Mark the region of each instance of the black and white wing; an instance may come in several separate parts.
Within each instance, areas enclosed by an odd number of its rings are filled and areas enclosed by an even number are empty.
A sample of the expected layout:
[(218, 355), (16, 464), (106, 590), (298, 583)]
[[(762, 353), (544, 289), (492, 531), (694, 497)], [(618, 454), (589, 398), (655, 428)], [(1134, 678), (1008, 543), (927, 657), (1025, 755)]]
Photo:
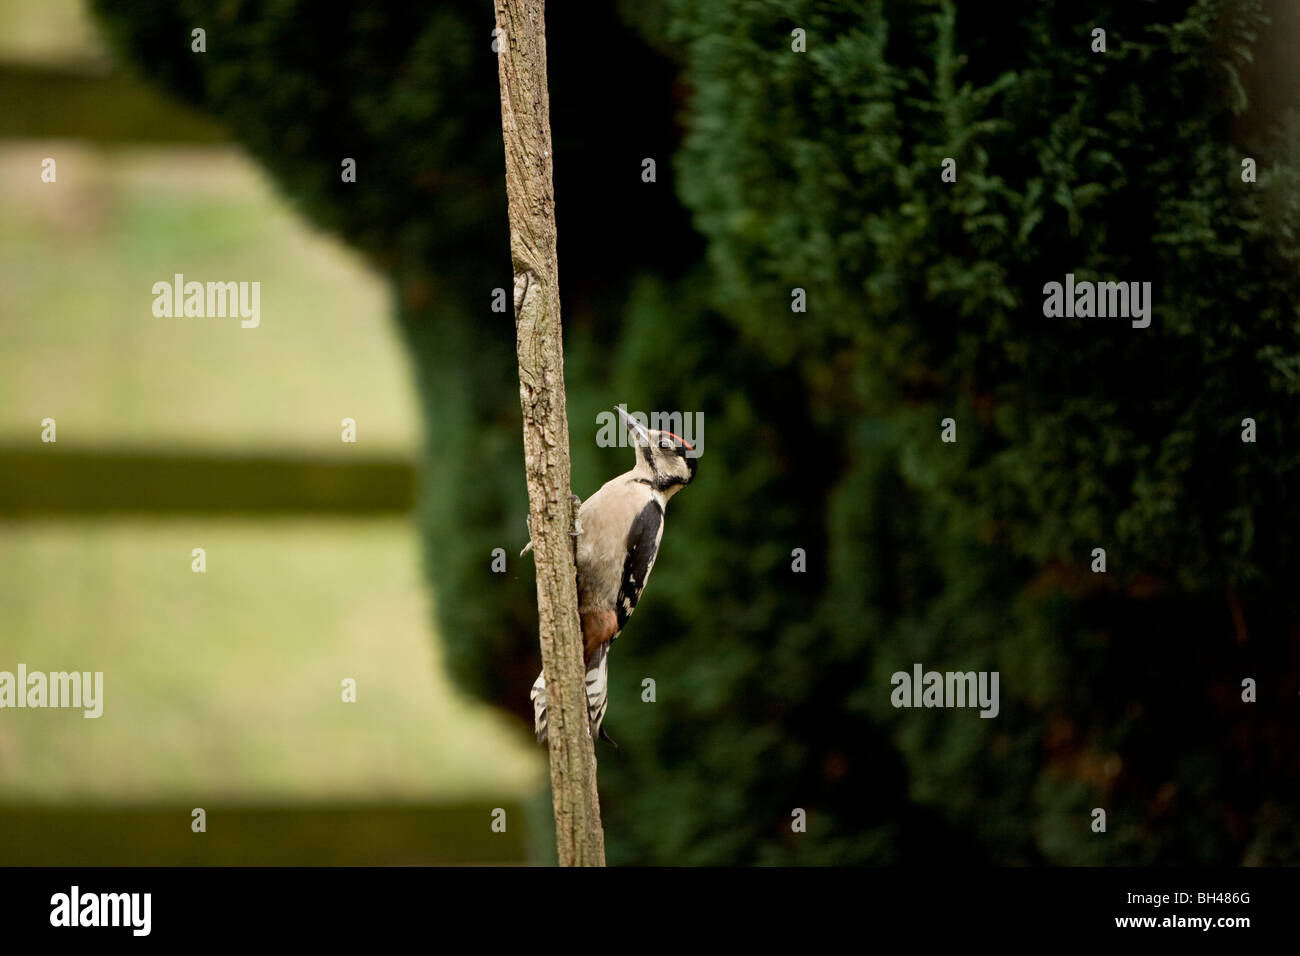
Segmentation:
[(663, 531), (663, 507), (657, 499), (651, 499), (643, 508), (634, 521), (629, 531), (626, 546), (626, 554), (616, 607), (618, 630), (622, 630), (637, 604), (655, 562)]

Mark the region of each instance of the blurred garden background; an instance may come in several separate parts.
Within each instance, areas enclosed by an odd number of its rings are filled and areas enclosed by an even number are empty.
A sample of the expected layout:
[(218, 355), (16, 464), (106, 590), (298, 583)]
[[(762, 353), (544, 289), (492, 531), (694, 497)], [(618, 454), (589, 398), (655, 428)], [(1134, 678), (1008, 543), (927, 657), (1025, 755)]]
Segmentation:
[[(948, 0), (670, 0), (663, 4), (549, 4), (547, 32), (574, 491), (585, 497), (628, 462), (595, 444), (597, 413), (613, 407), (705, 413), (707, 439), (697, 481), (675, 500), (653, 582), (612, 659), (608, 729), (622, 746), (598, 752), (609, 862), (673, 864), (1293, 864), (1300, 861), (1300, 231), (1300, 17), (1286, 0), (1164, 0), (1068, 5), (1009, 0), (997, 12)], [(528, 748), (529, 687), (538, 667), (534, 583), (522, 546), (526, 512), (512, 322), (491, 305), (511, 285), (492, 10), (486, 0), (356, 6), (324, 16), (304, 1), (94, 0), (92, 21), (78, 5), (4, 5), (0, 418), (5, 443), (2, 660), (58, 646), (140, 669), (107, 691), (123, 722), (110, 741), (48, 714), (0, 723), (0, 797), (79, 809), (100, 798), (144, 806), (217, 787), (287, 822), (364, 800), (451, 830), (486, 806), (533, 807), (527, 835), (457, 847), (428, 832), (405, 843), (430, 861), (544, 860), (550, 835), (540, 751)], [(154, 320), (147, 288), (173, 275), (263, 281), (262, 327), (244, 331), (220, 319)], [(1064, 277), (1153, 283), (1153, 324), (1043, 317), (1043, 286)], [(892, 708), (891, 674), (925, 668), (1000, 672), (1001, 713)], [(353, 708), (334, 704), (338, 677), (367, 674)], [(193, 538), (212, 540), (205, 577), (188, 572)], [(57, 188), (39, 183), (40, 156), (61, 155)], [(365, 826), (322, 825), (357, 852)], [(36, 444), (44, 416), (59, 418), (58, 448)], [(358, 445), (338, 444), (340, 418), (358, 420)]]
[[(453, 689), (435, 642), (411, 509), (420, 425), (411, 370), (390, 315), (386, 285), (355, 253), (302, 220), (220, 128), (121, 76), (82, 2), (0, 4), (0, 455), (0, 669), (104, 671), (105, 716), (89, 721), (78, 711), (5, 710), (0, 721), (0, 863), (294, 862), (518, 862), (527, 859), (522, 815), (504, 835), (489, 831), (492, 807), (518, 808), (543, 783), (544, 766), (527, 735)], [(150, 285), (180, 270), (197, 280), (262, 279), (269, 323), (247, 331), (224, 319), (180, 321), (153, 317)], [(58, 159), (55, 185), (32, 175), (46, 155)], [(191, 808), (208, 810), (208, 834), (190, 833)], [(57, 444), (40, 443), (41, 420), (57, 419)], [(356, 445), (339, 441), (345, 416), (359, 423)], [(344, 677), (358, 681), (357, 703), (340, 702)], [(190, 571), (195, 547), (206, 549), (207, 573)]]

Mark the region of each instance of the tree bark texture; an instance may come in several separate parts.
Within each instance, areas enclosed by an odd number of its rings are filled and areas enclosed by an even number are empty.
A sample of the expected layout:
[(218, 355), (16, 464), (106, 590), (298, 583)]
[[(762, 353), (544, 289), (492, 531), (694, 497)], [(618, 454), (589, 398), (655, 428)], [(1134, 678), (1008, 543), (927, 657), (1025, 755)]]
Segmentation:
[(501, 105), (513, 269), (517, 349), (530, 529), (536, 573), (541, 657), (547, 681), (549, 757), (559, 863), (567, 866), (604, 865), (604, 841), (601, 827), (593, 740), (589, 729), (573, 544), (570, 533), (576, 516), (570, 493), (570, 464), (563, 359), (543, 0), (495, 0)]

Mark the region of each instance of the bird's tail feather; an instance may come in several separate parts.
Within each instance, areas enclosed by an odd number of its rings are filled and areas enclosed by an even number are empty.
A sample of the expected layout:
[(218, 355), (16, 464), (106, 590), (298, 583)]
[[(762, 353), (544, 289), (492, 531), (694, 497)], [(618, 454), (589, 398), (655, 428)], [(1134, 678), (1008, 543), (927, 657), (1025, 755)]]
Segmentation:
[[(588, 661), (585, 679), (590, 733), (609, 739), (601, 730), (608, 703), (608, 659), (609, 643), (600, 646)], [(547, 740), (547, 692), (545, 676), (543, 671), (534, 682), (530, 695), (534, 708), (535, 730), (539, 744)]]
[(530, 696), (534, 708), (535, 728), (536, 736), (539, 743), (545, 742), (547, 738), (547, 700), (545, 676), (544, 672), (540, 672), (531, 689)]
[(598, 648), (588, 662), (585, 680), (590, 732), (596, 737), (600, 734), (608, 703), (608, 661), (609, 643), (605, 643)]

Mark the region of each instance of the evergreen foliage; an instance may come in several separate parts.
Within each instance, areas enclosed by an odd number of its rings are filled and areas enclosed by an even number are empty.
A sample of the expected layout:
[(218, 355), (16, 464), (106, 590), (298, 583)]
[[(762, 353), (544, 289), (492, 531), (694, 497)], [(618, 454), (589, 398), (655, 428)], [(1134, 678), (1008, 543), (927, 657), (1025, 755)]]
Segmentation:
[[(1022, 0), (959, 12), (954, 2), (669, 0), (665, 11), (623, 10), (637, 34), (602, 7), (550, 4), (548, 30), (574, 483), (583, 497), (630, 463), (629, 452), (594, 448), (595, 414), (612, 406), (706, 412), (705, 449), (697, 481), (672, 504), (653, 584), (612, 656), (609, 728), (622, 747), (598, 755), (610, 863), (1228, 863), (1300, 861), (1295, 723), (1300, 620), (1293, 584), (1300, 566), (1297, 144), (1300, 124), (1252, 111), (1269, 13), (1260, 2), (1102, 3), (1094, 10)], [(537, 660), (532, 569), (512, 556), (527, 537), (511, 317), (489, 312), (492, 287), (511, 289), (490, 7), (465, 0), (422, 8), (359, 7), (325, 18), (290, 0), (258, 6), (97, 0), (117, 44), (148, 77), (220, 117), (313, 219), (363, 249), (390, 277), (421, 386), (429, 447), (422, 518), (441, 636), (461, 686), (525, 717)], [(1001, 714), (892, 708), (890, 675), (917, 662), (929, 669), (1000, 671)], [(1042, 286), (1070, 272), (1080, 280), (1151, 281), (1156, 309), (1148, 330), (1117, 319), (1045, 319)], [(512, 553), (510, 575), (488, 572), (493, 547)], [(208, 28), (208, 54), (188, 52), (190, 26)], [(358, 183), (339, 183), (341, 157), (358, 158)], [(639, 181), (644, 156), (658, 159), (659, 183)], [(1108, 833), (1090, 833), (1092, 807), (1107, 809)], [(1259, 680), (1259, 703), (1241, 702), (1242, 678)], [(1241, 182), (1242, 157), (1258, 160), (1259, 183)], [(1107, 574), (1089, 572), (1092, 548), (1107, 549)], [(1242, 418), (1258, 421), (1258, 443), (1241, 443)], [(957, 443), (938, 440), (944, 417), (957, 420)], [(808, 833), (791, 833), (793, 809), (808, 810)], [(790, 312), (794, 287), (807, 290), (808, 312)], [(807, 550), (808, 572), (791, 571), (792, 548)], [(957, 182), (940, 182), (943, 158), (957, 160)], [(643, 678), (656, 679), (657, 702), (641, 703)], [(1107, 53), (1090, 50), (1096, 26), (1107, 30)], [(793, 29), (806, 30), (807, 53), (791, 52)]]

